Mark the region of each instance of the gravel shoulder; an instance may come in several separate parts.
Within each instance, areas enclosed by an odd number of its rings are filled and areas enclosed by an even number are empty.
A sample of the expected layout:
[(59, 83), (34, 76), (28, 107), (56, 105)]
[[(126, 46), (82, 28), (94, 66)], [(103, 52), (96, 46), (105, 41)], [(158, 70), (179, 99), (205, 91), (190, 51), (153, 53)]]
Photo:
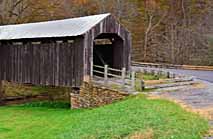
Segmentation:
[(203, 81), (198, 81), (201, 83), (198, 85), (188, 86), (169, 88), (163, 89), (159, 89), (155, 92), (152, 93), (155, 95), (161, 95), (169, 97), (183, 102), (191, 107), (195, 109), (202, 109), (213, 108), (213, 83), (211, 83)]

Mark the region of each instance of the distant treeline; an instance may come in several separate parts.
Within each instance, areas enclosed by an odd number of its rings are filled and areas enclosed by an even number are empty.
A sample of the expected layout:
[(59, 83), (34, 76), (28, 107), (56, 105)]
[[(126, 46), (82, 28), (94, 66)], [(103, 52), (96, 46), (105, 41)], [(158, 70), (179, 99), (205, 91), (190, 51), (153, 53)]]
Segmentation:
[(133, 60), (137, 61), (182, 64), (205, 65), (213, 65), (213, 1), (211, 0), (0, 0), (0, 24), (7, 24), (22, 23), (42, 21), (60, 19), (102, 13), (111, 13), (131, 31), (133, 39), (133, 47), (132, 56)]

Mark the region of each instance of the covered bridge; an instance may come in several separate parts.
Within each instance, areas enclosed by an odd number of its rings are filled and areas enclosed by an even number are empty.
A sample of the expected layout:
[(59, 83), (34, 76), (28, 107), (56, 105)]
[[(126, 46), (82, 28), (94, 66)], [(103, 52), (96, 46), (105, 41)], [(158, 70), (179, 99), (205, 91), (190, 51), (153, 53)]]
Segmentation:
[(116, 21), (114, 17), (110, 14), (102, 14), (100, 15), (96, 15), (84, 17), (61, 20), (35, 23), (0, 26), (0, 80), (5, 80), (20, 83), (30, 83), (36, 85), (42, 85), (65, 86), (77, 87), (81, 86), (83, 81), (88, 79), (90, 76), (93, 68), (93, 64), (100, 65), (108, 64), (110, 67), (120, 69), (123, 67), (130, 68), (130, 56), (131, 40), (130, 33)]

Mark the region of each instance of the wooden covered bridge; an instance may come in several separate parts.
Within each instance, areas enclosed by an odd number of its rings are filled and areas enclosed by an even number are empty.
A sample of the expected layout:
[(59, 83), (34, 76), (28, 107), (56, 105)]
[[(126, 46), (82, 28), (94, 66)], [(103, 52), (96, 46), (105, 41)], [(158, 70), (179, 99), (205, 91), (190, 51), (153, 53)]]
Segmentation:
[(124, 27), (119, 24), (111, 14), (103, 14), (84, 17), (61, 20), (35, 23), (0, 26), (0, 80), (5, 80), (20, 83), (30, 83), (36, 85), (66, 86), (77, 87), (81, 86), (83, 82), (88, 80), (93, 73), (93, 65), (98, 65), (102, 66), (107, 64), (110, 68), (120, 69), (124, 67), (129, 70), (130, 66), (130, 57), (131, 39), (130, 34)]

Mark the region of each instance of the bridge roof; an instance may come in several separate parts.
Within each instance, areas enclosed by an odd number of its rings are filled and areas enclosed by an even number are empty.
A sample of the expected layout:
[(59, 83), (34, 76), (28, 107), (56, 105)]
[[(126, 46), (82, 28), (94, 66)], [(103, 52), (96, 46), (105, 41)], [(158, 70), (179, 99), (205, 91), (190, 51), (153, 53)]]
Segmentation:
[(84, 34), (97, 24), (99, 23), (107, 17), (111, 15), (111, 14), (107, 13), (109, 14), (104, 14), (88, 16), (84, 17), (75, 18), (60, 20), (51, 21), (34, 23), (11, 25), (0, 26), (0, 40), (9, 40), (18, 39), (37, 38), (42, 38), (59, 37), (78, 36)]

